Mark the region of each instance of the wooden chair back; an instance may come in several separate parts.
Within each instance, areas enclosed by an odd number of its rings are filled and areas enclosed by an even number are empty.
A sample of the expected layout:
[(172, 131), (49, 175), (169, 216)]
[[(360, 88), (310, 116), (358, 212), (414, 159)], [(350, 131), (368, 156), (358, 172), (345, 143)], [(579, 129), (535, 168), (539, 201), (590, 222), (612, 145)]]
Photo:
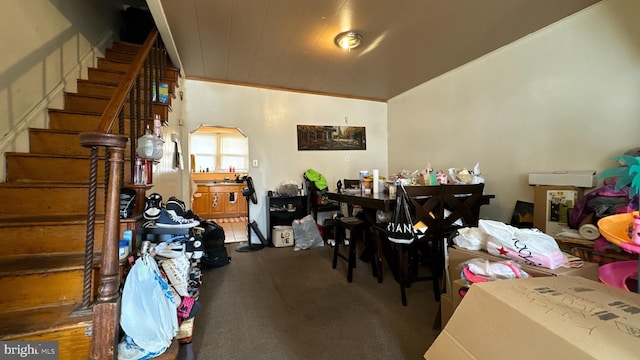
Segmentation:
[(307, 198), (308, 208), (317, 223), (319, 212), (331, 212), (340, 210), (340, 204), (336, 202), (323, 203), (320, 192), (316, 187), (314, 182), (304, 177), (305, 181), (305, 185), (307, 190)]
[[(440, 301), (440, 282), (444, 265), (444, 248), (440, 228), (440, 223), (443, 217), (442, 186), (409, 186), (404, 188), (408, 196), (414, 215), (414, 223), (421, 220), (427, 227), (423, 237), (414, 239), (413, 243), (406, 250), (401, 247), (399, 251), (398, 269), (402, 300), (402, 304), (406, 306), (407, 302), (406, 295), (406, 289), (412, 281), (428, 280), (432, 282), (435, 300)], [(420, 276), (418, 267), (426, 261), (431, 273), (427, 276)], [(402, 190), (398, 189), (400, 195)]]
[(443, 217), (442, 186), (407, 186), (405, 189), (414, 211), (415, 215), (414, 222), (422, 221), (428, 228), (425, 236), (438, 236), (440, 229), (440, 223)]
[[(479, 184), (470, 184), (448, 185), (443, 185), (443, 192), (442, 196), (444, 208), (447, 215), (444, 216), (441, 223), (441, 230), (446, 237), (457, 228), (462, 227), (473, 227), (478, 226), (480, 209), (482, 202), (482, 198), (484, 187), (484, 183)], [(462, 224), (457, 226), (458, 219)]]

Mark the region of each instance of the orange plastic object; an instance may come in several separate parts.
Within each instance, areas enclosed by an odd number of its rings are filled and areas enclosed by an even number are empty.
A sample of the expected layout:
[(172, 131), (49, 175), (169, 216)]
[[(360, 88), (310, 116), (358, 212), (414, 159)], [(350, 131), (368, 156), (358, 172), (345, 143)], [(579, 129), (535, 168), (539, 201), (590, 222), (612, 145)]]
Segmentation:
[(598, 228), (600, 232), (608, 241), (617, 245), (627, 252), (639, 254), (640, 252), (640, 246), (634, 244), (629, 236), (629, 228), (633, 226), (633, 215), (639, 215), (639, 211), (634, 212), (618, 214), (605, 217), (598, 221)]

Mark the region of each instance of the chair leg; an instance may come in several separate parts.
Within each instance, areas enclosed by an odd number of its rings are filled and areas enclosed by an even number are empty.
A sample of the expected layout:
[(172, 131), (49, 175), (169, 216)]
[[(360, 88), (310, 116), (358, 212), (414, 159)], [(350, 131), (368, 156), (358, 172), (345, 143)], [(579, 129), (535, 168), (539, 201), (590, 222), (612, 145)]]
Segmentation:
[(439, 302), (440, 300), (440, 280), (438, 276), (433, 275), (433, 286), (435, 301)]
[(375, 239), (376, 244), (375, 245), (376, 249), (375, 258), (374, 260), (376, 264), (378, 283), (382, 283), (383, 279), (383, 270), (382, 265), (383, 267), (382, 252), (382, 243), (380, 234), (376, 232)]
[(353, 269), (355, 268), (356, 264), (356, 240), (355, 236), (352, 235), (349, 242), (348, 253), (348, 267), (347, 280), (349, 283), (352, 282), (353, 276)]
[(405, 254), (405, 247), (401, 245), (398, 245), (398, 270), (402, 305), (407, 306), (406, 288), (407, 276), (407, 257)]
[(337, 226), (336, 225), (334, 237), (335, 235), (335, 242), (333, 255), (332, 266), (333, 269), (336, 269), (339, 255), (339, 247), (344, 238), (343, 230), (342, 227)]

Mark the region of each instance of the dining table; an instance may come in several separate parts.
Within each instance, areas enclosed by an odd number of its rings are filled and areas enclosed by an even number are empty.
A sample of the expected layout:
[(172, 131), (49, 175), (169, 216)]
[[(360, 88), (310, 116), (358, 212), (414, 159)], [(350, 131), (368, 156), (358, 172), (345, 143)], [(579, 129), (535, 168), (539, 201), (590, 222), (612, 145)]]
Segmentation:
[[(390, 212), (395, 209), (396, 199), (396, 194), (391, 195), (387, 192), (369, 193), (364, 193), (358, 190), (352, 189), (339, 191), (330, 191), (324, 192), (324, 195), (331, 200), (346, 204), (348, 209), (348, 216), (352, 215), (354, 206), (358, 206), (362, 209), (361, 218), (370, 225), (371, 233), (376, 233), (375, 238), (375, 243), (373, 252), (375, 264), (377, 271), (378, 282), (382, 282), (382, 267), (383, 255), (381, 237), (380, 233), (384, 232), (377, 223), (376, 211), (380, 210), (384, 212)], [(483, 194), (479, 205), (486, 205), (490, 204), (491, 199), (495, 198), (495, 194)]]
[[(396, 194), (390, 196), (388, 192), (368, 193), (363, 193), (360, 191), (343, 191), (341, 192), (325, 192), (324, 194), (328, 199), (347, 204), (350, 208), (349, 214), (353, 206), (358, 205), (364, 209), (382, 210), (386, 212), (394, 210), (396, 201)], [(481, 206), (490, 204), (491, 199), (495, 198), (495, 194), (482, 194)]]

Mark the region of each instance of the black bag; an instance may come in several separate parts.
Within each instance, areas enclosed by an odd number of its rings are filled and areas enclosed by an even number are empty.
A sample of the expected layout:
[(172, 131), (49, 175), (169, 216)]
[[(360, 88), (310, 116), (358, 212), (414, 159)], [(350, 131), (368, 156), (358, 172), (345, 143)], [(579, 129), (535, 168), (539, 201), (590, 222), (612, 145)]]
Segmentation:
[(391, 221), (387, 224), (388, 238), (391, 242), (405, 244), (411, 244), (414, 240), (415, 236), (415, 232), (413, 224), (413, 218), (411, 208), (412, 206), (407, 194), (403, 186), (400, 186), (401, 191), (398, 192), (396, 199), (396, 206)]
[(218, 268), (229, 264), (231, 259), (228, 255), (225, 243), (225, 239), (224, 228), (218, 224), (212, 221), (206, 221), (201, 223), (201, 225), (205, 230), (202, 236), (202, 241), (204, 248), (204, 253), (200, 260), (200, 265), (201, 269), (205, 269)]

